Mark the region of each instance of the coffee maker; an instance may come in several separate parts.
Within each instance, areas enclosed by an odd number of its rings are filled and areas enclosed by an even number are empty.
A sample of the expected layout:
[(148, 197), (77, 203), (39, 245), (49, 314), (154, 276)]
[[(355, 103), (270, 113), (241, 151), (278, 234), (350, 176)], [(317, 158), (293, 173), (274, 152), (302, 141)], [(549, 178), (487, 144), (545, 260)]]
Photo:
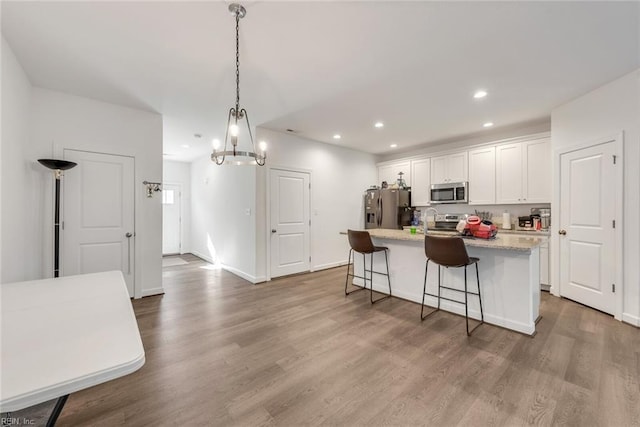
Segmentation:
[(532, 222), (535, 217), (539, 218), (542, 231), (543, 230), (549, 230), (551, 223), (551, 212), (550, 208), (531, 208), (531, 214)]

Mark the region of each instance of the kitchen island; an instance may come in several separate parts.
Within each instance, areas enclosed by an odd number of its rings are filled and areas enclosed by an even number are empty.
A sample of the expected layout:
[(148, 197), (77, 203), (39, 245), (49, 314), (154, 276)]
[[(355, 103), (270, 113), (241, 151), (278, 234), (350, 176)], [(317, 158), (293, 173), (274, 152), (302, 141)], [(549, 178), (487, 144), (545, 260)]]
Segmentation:
[[(548, 239), (543, 236), (524, 236), (498, 233), (494, 240), (464, 239), (469, 256), (480, 258), (479, 271), (485, 322), (533, 336), (539, 314), (540, 292), (539, 246)], [(426, 258), (424, 248), (424, 233), (412, 234), (407, 230), (373, 229), (369, 231), (375, 245), (389, 247), (389, 266), (393, 296), (421, 303)], [(442, 268), (442, 285), (464, 290), (464, 268)], [(430, 263), (427, 292), (437, 295), (437, 266)], [(441, 309), (464, 316), (464, 306), (441, 299)], [(373, 290), (387, 293), (386, 277), (373, 274)], [(469, 296), (469, 317), (481, 319), (477, 297)], [(475, 266), (468, 267), (468, 289), (474, 293), (476, 287)], [(384, 271), (384, 253), (375, 253), (374, 264), (376, 271)], [(355, 254), (355, 272), (362, 276), (362, 256)], [(443, 288), (442, 295), (460, 300), (462, 295)], [(432, 307), (437, 306), (437, 298), (427, 296), (424, 303)], [(428, 231), (432, 235), (442, 235), (448, 233)], [(362, 280), (354, 279), (355, 284), (362, 285)], [(415, 315), (419, 317), (419, 306)]]

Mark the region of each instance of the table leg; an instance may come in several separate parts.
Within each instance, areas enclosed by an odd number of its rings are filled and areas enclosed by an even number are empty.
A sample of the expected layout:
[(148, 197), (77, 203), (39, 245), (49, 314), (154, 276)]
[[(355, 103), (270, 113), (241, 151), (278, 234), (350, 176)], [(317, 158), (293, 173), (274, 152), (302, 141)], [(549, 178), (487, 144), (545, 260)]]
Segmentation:
[(46, 427), (54, 427), (59, 416), (69, 396), (70, 395), (66, 395), (59, 398), (58, 399), (50, 416), (47, 422)]

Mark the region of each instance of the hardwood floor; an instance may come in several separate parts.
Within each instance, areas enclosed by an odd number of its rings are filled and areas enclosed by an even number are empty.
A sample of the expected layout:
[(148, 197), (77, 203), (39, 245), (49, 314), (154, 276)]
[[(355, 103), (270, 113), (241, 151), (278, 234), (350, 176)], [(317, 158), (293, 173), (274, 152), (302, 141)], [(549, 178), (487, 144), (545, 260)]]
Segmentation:
[(242, 426), (265, 425), (439, 425), (538, 425), (613, 426), (640, 425), (640, 330), (578, 304), (543, 294), (538, 334), (533, 338), (484, 324), (468, 339), (465, 334), (464, 318), (440, 312), (421, 322), (419, 305), (397, 299), (386, 300), (372, 306), (364, 291), (344, 297), (344, 268), (285, 278), (254, 286), (228, 272), (212, 269), (195, 257), (188, 257), (189, 265), (164, 268), (165, 295), (133, 301), (146, 352), (146, 365), (135, 374), (71, 395), (58, 423), (63, 426), (96, 425), (237, 425)]

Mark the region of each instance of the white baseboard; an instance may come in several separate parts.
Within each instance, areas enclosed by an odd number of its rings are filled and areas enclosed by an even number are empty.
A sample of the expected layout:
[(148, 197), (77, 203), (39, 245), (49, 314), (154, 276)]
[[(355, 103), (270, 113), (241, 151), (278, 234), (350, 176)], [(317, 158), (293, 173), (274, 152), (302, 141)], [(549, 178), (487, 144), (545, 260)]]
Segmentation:
[(190, 253), (212, 264), (213, 264), (213, 260), (208, 256), (204, 254), (197, 251), (191, 251)]
[(146, 289), (142, 291), (142, 297), (164, 294), (164, 289), (160, 287), (161, 288)]
[(622, 317), (622, 321), (630, 324), (637, 327), (640, 327), (640, 317), (632, 315), (627, 313), (623, 313)]
[[(267, 281), (265, 276), (253, 276), (233, 267), (224, 264), (220, 264), (221, 268), (246, 280), (254, 284), (255, 284)], [(196, 256), (214, 265), (214, 261), (210, 257), (206, 255), (196, 251), (192, 251), (191, 253)]]
[(347, 265), (347, 261), (342, 261), (338, 262), (335, 262), (322, 264), (314, 266), (313, 266), (311, 271), (318, 271), (333, 268)]
[(258, 283), (261, 281), (265, 281), (266, 279), (259, 280), (259, 278), (255, 276), (246, 273), (236, 268), (222, 264), (221, 263), (221, 267), (225, 270), (242, 278), (254, 284)]

